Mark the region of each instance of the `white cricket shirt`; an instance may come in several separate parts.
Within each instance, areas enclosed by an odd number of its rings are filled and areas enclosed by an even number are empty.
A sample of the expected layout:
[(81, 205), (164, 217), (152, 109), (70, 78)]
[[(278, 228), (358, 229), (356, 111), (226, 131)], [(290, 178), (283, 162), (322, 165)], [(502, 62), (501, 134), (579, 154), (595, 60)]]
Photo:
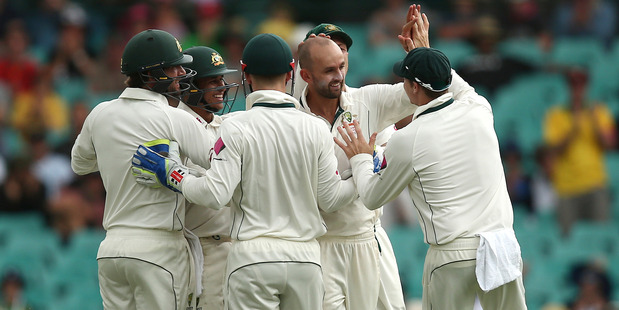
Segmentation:
[[(331, 132), (332, 136), (341, 138), (337, 129), (346, 120), (351, 123), (353, 119), (357, 119), (361, 127), (360, 129), (365, 137), (369, 138), (372, 133), (381, 131), (387, 127), (392, 125), (403, 118), (414, 113), (417, 107), (411, 103), (404, 90), (402, 82), (394, 85), (384, 84), (378, 84), (370, 85), (359, 88), (352, 88), (346, 85), (346, 91), (343, 91), (340, 97), (339, 108), (334, 122), (319, 117)], [(378, 220), (379, 214), (366, 208), (360, 199), (356, 199), (350, 205), (342, 207), (339, 211), (331, 213), (323, 213), (323, 217), (328, 228), (326, 235), (331, 236), (355, 236), (373, 230), (374, 223)], [(335, 146), (335, 153), (338, 159), (338, 169), (344, 178), (349, 177), (351, 172), (350, 162), (341, 147)], [(314, 115), (306, 104), (307, 86), (303, 92), (300, 99), (301, 109), (309, 114)]]
[(274, 90), (264, 90), (251, 93), (246, 99), (249, 110), (227, 119), (221, 124), (220, 131), (221, 139), (216, 142), (210, 169), (203, 178), (187, 176), (182, 183), (183, 194), (191, 202), (215, 208), (221, 208), (230, 201), (233, 213), (231, 238), (242, 241), (262, 237), (268, 237), (301, 242), (310, 241), (324, 234), (326, 229), (318, 209), (329, 211), (347, 204), (358, 197), (351, 179), (343, 182), (338, 175), (336, 158), (333, 153), (335, 143), (330, 133), (320, 120), (298, 110), (298, 101), (289, 95)]
[(506, 186), (497, 137), (494, 130), (492, 110), (486, 99), (476, 93), (473, 89), (452, 70), (453, 79), (450, 92), (418, 108), (411, 123), (393, 134), (385, 150), (386, 168), (377, 174), (373, 174), (371, 156), (367, 154), (360, 154), (352, 158), (353, 175), (362, 199), (368, 208), (375, 209), (397, 197), (403, 189), (408, 188), (412, 201), (420, 216), (419, 221), (424, 233), (426, 243), (437, 245), (444, 244), (460, 237), (474, 237), (477, 233), (512, 228), (513, 213)]
[(72, 149), (71, 160), (72, 169), (79, 175), (99, 171), (106, 190), (106, 196), (103, 225), (106, 230), (116, 227), (124, 227), (158, 229), (170, 231), (179, 231), (183, 229), (185, 214), (184, 200), (182, 196), (164, 188), (154, 189), (136, 183), (131, 171), (131, 160), (139, 145), (157, 139), (166, 139), (178, 141), (181, 155), (188, 156), (201, 165), (208, 165), (208, 151), (212, 145), (196, 141), (209, 141), (206, 132), (199, 122), (186, 112), (169, 106), (165, 96), (142, 88), (126, 88), (118, 99), (100, 103), (88, 115)]
[[(230, 226), (231, 220), (230, 209), (226, 208), (218, 210), (198, 205), (191, 203), (187, 203), (186, 210), (186, 227), (199, 237), (210, 237), (215, 235), (226, 236), (230, 236)], [(186, 111), (199, 121), (204, 127), (209, 140), (203, 142), (210, 146), (210, 152), (212, 152), (212, 147), (218, 137), (219, 128), (223, 120), (221, 116), (214, 114), (213, 120), (209, 123), (184, 103), (180, 102), (177, 108)], [(191, 166), (191, 161), (187, 157), (185, 164)], [(208, 169), (210, 165), (202, 168)]]

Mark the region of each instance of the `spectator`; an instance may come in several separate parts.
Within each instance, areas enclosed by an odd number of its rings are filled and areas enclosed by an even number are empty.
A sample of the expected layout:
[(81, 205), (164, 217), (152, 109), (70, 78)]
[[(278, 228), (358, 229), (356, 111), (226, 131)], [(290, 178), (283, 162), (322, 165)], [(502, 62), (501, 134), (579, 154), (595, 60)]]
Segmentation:
[(502, 157), (504, 162), (504, 166), (507, 189), (513, 206), (525, 208), (529, 213), (533, 212), (531, 200), (531, 182), (530, 177), (525, 170), (522, 160), (522, 155), (517, 145), (510, 141), (502, 151)]
[(406, 19), (409, 6), (408, 2), (404, 0), (383, 0), (383, 7), (373, 12), (370, 18), (369, 37), (369, 42), (371, 46), (376, 46), (383, 45), (389, 42), (394, 44), (398, 43), (396, 35), (400, 33), (402, 29), (402, 25), (401, 21)]
[(76, 5), (71, 5), (62, 10), (61, 15), (61, 21), (59, 31), (59, 36), (55, 47), (50, 54), (48, 70), (50, 70), (54, 81), (60, 81), (68, 79), (88, 79), (92, 74), (95, 66), (94, 59), (94, 53), (88, 47), (86, 41), (88, 15), (82, 8)]
[(45, 138), (45, 133), (34, 133), (28, 137), (29, 152), (33, 155), (32, 171), (38, 180), (45, 184), (46, 190), (46, 197), (49, 199), (55, 196), (63, 186), (70, 183), (75, 176), (71, 168), (69, 156), (52, 151)]
[(257, 29), (257, 33), (272, 33), (278, 35), (291, 45), (295, 45), (297, 43), (292, 41), (292, 36), (297, 25), (296, 24), (294, 14), (294, 10), (292, 6), (283, 1), (276, 0), (272, 2), (269, 8), (269, 14), (265, 20), (258, 24)]
[(541, 5), (536, 0), (508, 0), (508, 7), (506, 19), (506, 26), (509, 37), (532, 37), (538, 34), (544, 27), (544, 19)]
[(576, 68), (568, 71), (566, 75), (570, 89), (569, 103), (566, 107), (558, 106), (553, 107), (547, 112), (544, 128), (544, 137), (554, 155), (552, 182), (558, 196), (557, 216), (563, 235), (568, 235), (571, 227), (574, 222), (584, 219), (592, 220), (600, 222), (608, 219), (610, 215), (609, 193), (607, 188), (608, 180), (604, 158), (605, 152), (614, 148), (616, 140), (615, 123), (607, 106), (602, 103), (591, 102), (586, 98), (588, 83), (588, 74), (584, 70)]
[(535, 213), (543, 213), (554, 212), (557, 204), (557, 200), (556, 193), (552, 185), (551, 179), (552, 173), (552, 165), (553, 159), (552, 154), (546, 145), (543, 145), (536, 148), (534, 157), (535, 157), (536, 168), (535, 168), (531, 178), (531, 188), (532, 208)]
[(59, 236), (62, 244), (67, 244), (74, 233), (87, 227), (89, 220), (91, 216), (92, 208), (78, 189), (72, 186), (67, 186), (59, 189), (57, 194), (51, 198), (48, 207), (48, 212), (50, 216), (50, 225)]
[(479, 87), (488, 92), (488, 95), (493, 95), (496, 90), (507, 84), (516, 76), (533, 71), (533, 67), (525, 63), (515, 59), (501, 55), (497, 50), (497, 46), (502, 36), (502, 30), (497, 20), (490, 16), (484, 16), (479, 18), (475, 21), (473, 31), (470, 37), (473, 44), (476, 49), (476, 53), (463, 61), (458, 71), (462, 78), (475, 87)]
[(477, 2), (480, 0), (452, 0), (450, 2), (452, 6), (452, 11), (444, 16), (443, 20), (439, 23), (438, 32), (438, 36), (443, 39), (467, 39), (472, 35), (475, 27), (475, 22), (479, 16)]
[(153, 19), (153, 28), (163, 30), (171, 34), (175, 37), (182, 41), (188, 33), (188, 29), (184, 21), (179, 13), (179, 7), (182, 6), (182, 2), (171, 0), (153, 0), (154, 6), (152, 11)]
[(578, 287), (577, 295), (568, 304), (568, 310), (616, 310), (617, 308), (611, 303), (612, 299), (612, 283), (610, 278), (602, 266), (594, 263), (578, 264), (572, 269), (571, 276), (572, 280)]
[(554, 24), (554, 30), (558, 37), (592, 37), (598, 39), (605, 44), (606, 48), (611, 48), (616, 28), (616, 5), (607, 0), (573, 0), (569, 1), (564, 1), (557, 9)]
[(24, 157), (19, 157), (8, 162), (8, 173), (11, 177), (5, 179), (5, 182), (0, 185), (0, 212), (5, 213), (14, 213), (36, 211), (44, 212), (46, 202), (45, 185), (37, 179), (31, 171), (31, 159)]
[(196, 9), (196, 23), (195, 30), (187, 35), (182, 42), (183, 47), (186, 49), (195, 46), (208, 46), (218, 51), (222, 50), (222, 46), (219, 37), (224, 27), (222, 22), (223, 14), (223, 6), (221, 2), (217, 0), (213, 1), (207, 1), (202, 3), (198, 3)]
[(32, 308), (24, 301), (23, 297), (23, 293), (25, 285), (24, 279), (20, 273), (14, 270), (10, 269), (4, 274), (1, 284), (2, 292), (2, 298), (0, 301), (0, 310), (31, 310)]
[(62, 136), (68, 128), (69, 122), (67, 102), (54, 90), (52, 83), (51, 76), (45, 74), (39, 76), (36, 83), (36, 89), (32, 92), (24, 92), (18, 93), (15, 97), (11, 117), (11, 123), (20, 134), (22, 139), (26, 139), (31, 133), (38, 132), (46, 132), (51, 135)]
[(3, 53), (0, 57), (0, 81), (7, 84), (10, 88), (12, 94), (27, 91), (32, 91), (35, 85), (36, 77), (38, 73), (38, 64), (29, 56), (29, 37), (23, 21), (19, 19), (14, 19), (6, 23), (6, 29), (3, 34), (2, 49)]

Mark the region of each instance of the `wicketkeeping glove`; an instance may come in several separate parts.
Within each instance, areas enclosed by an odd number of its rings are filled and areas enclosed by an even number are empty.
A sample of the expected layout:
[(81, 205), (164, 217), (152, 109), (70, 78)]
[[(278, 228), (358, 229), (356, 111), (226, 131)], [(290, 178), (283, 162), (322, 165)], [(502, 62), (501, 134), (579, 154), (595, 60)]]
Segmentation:
[(163, 155), (155, 151), (156, 147), (148, 147), (144, 145), (140, 145), (133, 157), (132, 162), (132, 173), (136, 179), (137, 183), (154, 188), (158, 188), (162, 185), (176, 192), (181, 192), (181, 183), (184, 177), (189, 173), (189, 169), (181, 163), (177, 143), (173, 141), (169, 142), (168, 152), (162, 151)]

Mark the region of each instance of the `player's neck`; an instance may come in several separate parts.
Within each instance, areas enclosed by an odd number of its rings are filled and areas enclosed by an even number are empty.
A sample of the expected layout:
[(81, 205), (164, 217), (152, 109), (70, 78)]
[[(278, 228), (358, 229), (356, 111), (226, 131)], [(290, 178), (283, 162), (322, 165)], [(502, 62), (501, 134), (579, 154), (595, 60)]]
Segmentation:
[(312, 113), (316, 115), (324, 118), (330, 122), (333, 122), (336, 113), (338, 109), (339, 103), (339, 97), (334, 99), (326, 98), (310, 91), (307, 92), (306, 99), (306, 103)]
[(204, 109), (199, 108), (195, 107), (192, 107), (192, 110), (201, 117), (208, 123), (211, 123), (214, 118), (214, 114)]

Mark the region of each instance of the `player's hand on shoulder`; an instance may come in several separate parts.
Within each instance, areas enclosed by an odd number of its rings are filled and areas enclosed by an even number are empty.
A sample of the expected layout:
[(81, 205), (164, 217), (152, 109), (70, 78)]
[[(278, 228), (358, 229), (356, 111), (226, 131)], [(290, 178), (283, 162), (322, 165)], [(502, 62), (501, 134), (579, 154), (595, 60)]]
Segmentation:
[(181, 163), (180, 155), (178, 145), (175, 141), (162, 139), (148, 142), (139, 146), (132, 158), (132, 173), (135, 178), (137, 183), (146, 186), (153, 188), (157, 188), (164, 186), (176, 192), (181, 192), (181, 184), (185, 176), (189, 173), (189, 169)]

